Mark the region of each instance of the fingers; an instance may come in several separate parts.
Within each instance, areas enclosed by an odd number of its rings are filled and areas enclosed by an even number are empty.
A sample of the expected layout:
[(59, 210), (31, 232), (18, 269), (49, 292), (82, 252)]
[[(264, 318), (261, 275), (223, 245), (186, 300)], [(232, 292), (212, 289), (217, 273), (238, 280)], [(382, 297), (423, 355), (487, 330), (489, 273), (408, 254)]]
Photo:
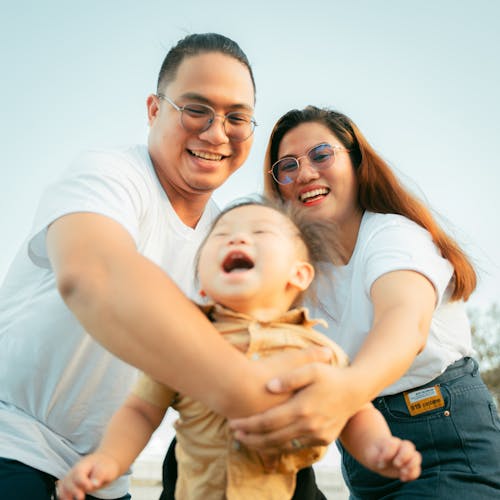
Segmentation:
[(389, 477), (398, 477), (402, 481), (410, 481), (415, 479), (421, 474), (421, 455), (416, 449), (414, 444), (410, 441), (393, 437), (380, 444), (377, 459), (377, 469), (379, 469), (380, 473)]
[(296, 451), (300, 442), (300, 447), (324, 446), (330, 444), (338, 435), (343, 426), (343, 422), (337, 419), (334, 413), (327, 416), (315, 414), (316, 407), (309, 409), (309, 405), (302, 401), (301, 405), (301, 399), (297, 394), (298, 401), (290, 401), (259, 415), (240, 420), (230, 421), (230, 427), (234, 432), (234, 438), (250, 449), (271, 451)]
[(83, 471), (77, 468), (71, 470), (65, 478), (58, 482), (57, 489), (57, 498), (60, 500), (85, 500), (86, 494), (88, 492), (94, 491), (97, 487), (89, 477), (89, 471)]
[(229, 421), (230, 428), (234, 433), (236, 439), (246, 446), (253, 449), (277, 449), (283, 451), (290, 451), (294, 449), (291, 443), (293, 439), (299, 439), (302, 446), (307, 447), (328, 444), (337, 438), (346, 421), (350, 416), (348, 405), (343, 404), (343, 399), (339, 400), (339, 391), (335, 382), (340, 369), (319, 363), (314, 363), (298, 368), (281, 378), (283, 382), (282, 389), (287, 391), (291, 389), (294, 393), (290, 399), (283, 403), (260, 414), (241, 419), (234, 419)]
[(244, 434), (268, 434), (281, 429), (286, 426), (293, 424), (294, 417), (296, 417), (294, 401), (289, 401), (268, 410), (260, 414), (240, 419), (234, 419), (229, 421), (229, 426), (234, 432), (237, 440), (239, 435), (236, 435), (238, 431)]
[(393, 460), (393, 463), (395, 467), (399, 468), (401, 481), (408, 481), (416, 479), (421, 474), (421, 464), (422, 458), (420, 453), (416, 449), (414, 444), (410, 441), (404, 440), (401, 444), (397, 453)]
[(301, 389), (312, 383), (316, 378), (318, 370), (318, 365), (311, 363), (295, 369), (279, 377), (270, 380), (266, 386), (269, 391), (275, 393), (280, 393), (293, 392)]
[(73, 467), (63, 479), (58, 482), (57, 491), (59, 500), (85, 500), (86, 494), (96, 490), (118, 477), (118, 468), (116, 464), (108, 459), (97, 454), (93, 454), (84, 458)]

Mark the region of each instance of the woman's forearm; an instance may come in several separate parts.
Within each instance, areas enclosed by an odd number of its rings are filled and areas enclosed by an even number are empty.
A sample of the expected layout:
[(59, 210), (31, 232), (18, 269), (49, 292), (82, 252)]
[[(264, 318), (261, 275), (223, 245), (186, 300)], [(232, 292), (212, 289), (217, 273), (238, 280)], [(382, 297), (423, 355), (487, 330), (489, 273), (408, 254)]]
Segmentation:
[(409, 368), (422, 346), (422, 338), (404, 309), (395, 310), (390, 313), (378, 324), (372, 329), (361, 349), (353, 360), (349, 368), (353, 378), (353, 382), (360, 391), (364, 393), (362, 401), (370, 401), (386, 387), (398, 380)]
[(425, 347), (430, 327), (436, 299), (435, 291), (429, 281), (420, 274), (410, 271), (399, 271), (386, 274), (377, 280), (372, 288), (372, 299), (374, 307), (374, 317), (372, 327), (360, 350), (354, 358), (350, 368), (354, 382), (363, 396), (362, 401), (370, 401), (385, 388), (401, 378), (411, 365), (417, 355)]

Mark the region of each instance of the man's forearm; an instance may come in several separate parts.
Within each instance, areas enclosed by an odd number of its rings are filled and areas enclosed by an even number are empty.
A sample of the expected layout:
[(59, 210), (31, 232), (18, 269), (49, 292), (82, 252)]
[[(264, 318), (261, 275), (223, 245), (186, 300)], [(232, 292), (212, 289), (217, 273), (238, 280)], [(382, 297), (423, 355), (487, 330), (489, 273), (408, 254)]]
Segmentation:
[(138, 254), (134, 256), (118, 256), (111, 262), (90, 263), (86, 270), (70, 282), (60, 282), (60, 290), (65, 301), (88, 332), (107, 349), (128, 363), (140, 368), (157, 380), (179, 391), (203, 402), (216, 411), (228, 416), (248, 415), (268, 407), (278, 402), (278, 398), (268, 393), (264, 387), (267, 379), (273, 376), (260, 366), (247, 360), (243, 355), (226, 342), (196, 306), (192, 304), (167, 276), (153, 263)]

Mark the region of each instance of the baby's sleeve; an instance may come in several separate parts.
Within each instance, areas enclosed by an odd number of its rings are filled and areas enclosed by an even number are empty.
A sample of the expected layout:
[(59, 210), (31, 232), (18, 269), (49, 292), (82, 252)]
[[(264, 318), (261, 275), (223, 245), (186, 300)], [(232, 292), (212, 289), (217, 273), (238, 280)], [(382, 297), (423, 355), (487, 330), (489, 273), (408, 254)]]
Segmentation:
[(170, 407), (176, 395), (176, 392), (168, 387), (156, 381), (146, 374), (141, 372), (135, 385), (132, 389), (131, 393), (153, 405), (163, 409)]

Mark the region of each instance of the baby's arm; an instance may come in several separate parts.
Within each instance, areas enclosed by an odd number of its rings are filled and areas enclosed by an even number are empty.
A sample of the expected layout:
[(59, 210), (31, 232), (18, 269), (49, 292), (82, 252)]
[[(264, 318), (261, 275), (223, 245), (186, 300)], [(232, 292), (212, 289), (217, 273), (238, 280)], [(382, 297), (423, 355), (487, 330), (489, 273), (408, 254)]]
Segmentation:
[(166, 409), (154, 405), (135, 395), (131, 394), (120, 409), (115, 413), (97, 450), (79, 461), (58, 484), (58, 500), (84, 500), (86, 493), (94, 491), (112, 482), (126, 472), (146, 445), (165, 415)]
[(385, 420), (380, 412), (374, 408), (372, 404), (368, 403), (352, 416), (345, 426), (340, 435), (340, 442), (356, 460), (369, 469), (381, 475), (393, 478), (398, 478), (402, 481), (408, 481), (416, 479), (421, 473), (421, 456), (411, 441), (401, 439), (393, 436)]

